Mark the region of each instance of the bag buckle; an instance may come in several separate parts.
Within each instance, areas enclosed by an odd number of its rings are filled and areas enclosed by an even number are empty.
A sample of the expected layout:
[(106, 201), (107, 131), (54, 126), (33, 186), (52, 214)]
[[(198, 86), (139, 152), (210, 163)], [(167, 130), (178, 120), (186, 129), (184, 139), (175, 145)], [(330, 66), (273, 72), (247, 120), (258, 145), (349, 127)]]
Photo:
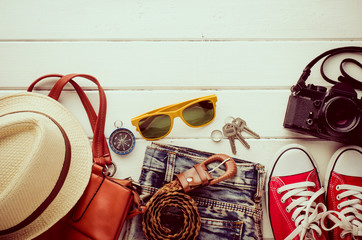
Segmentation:
[[(186, 193), (200, 187), (211, 185), (218, 183), (227, 179), (235, 175), (237, 167), (235, 162), (232, 158), (227, 155), (221, 154), (216, 154), (208, 158), (199, 164), (194, 165), (191, 169), (187, 170), (184, 172), (177, 175), (177, 177), (185, 193)], [(214, 171), (222, 165), (225, 165), (226, 171), (220, 177), (214, 178), (209, 174)], [(210, 163), (217, 162), (222, 162), (209, 172), (207, 167)]]
[(112, 162), (112, 164), (108, 166), (109, 165), (104, 165), (103, 170), (102, 172), (104, 176), (113, 177), (115, 174), (117, 170), (117, 169), (116, 165)]

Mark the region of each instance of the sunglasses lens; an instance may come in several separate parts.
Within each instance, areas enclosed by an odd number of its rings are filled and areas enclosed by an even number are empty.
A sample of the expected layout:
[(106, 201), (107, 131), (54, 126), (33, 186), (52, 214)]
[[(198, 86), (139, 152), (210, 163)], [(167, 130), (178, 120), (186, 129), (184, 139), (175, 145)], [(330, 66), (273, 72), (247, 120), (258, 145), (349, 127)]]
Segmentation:
[(144, 137), (150, 139), (154, 139), (159, 138), (167, 134), (170, 129), (171, 123), (171, 118), (167, 115), (156, 115), (154, 116), (148, 117), (143, 119), (139, 121), (139, 128), (141, 132)]
[(214, 117), (215, 112), (213, 103), (209, 100), (199, 102), (195, 103), (184, 109), (182, 115), (186, 122), (193, 126), (201, 126), (206, 124), (210, 122)]

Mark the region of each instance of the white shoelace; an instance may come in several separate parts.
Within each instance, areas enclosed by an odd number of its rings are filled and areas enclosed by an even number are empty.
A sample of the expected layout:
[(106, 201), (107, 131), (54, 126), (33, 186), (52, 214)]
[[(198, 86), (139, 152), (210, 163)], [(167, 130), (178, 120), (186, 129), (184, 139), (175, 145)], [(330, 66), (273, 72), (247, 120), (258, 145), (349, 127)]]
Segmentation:
[[(322, 228), (327, 231), (329, 231), (335, 228), (339, 227), (343, 230), (341, 234), (341, 238), (343, 238), (348, 234), (352, 234), (353, 239), (357, 239), (358, 236), (362, 236), (362, 204), (361, 206), (362, 198), (362, 187), (351, 185), (338, 185), (336, 190), (346, 190), (341, 193), (337, 195), (337, 200), (348, 198), (348, 200), (339, 203), (337, 207), (339, 209), (343, 209), (339, 212), (330, 210), (325, 213), (322, 217)], [(324, 221), (327, 216), (334, 224), (331, 228), (327, 228)], [(353, 195), (354, 199), (350, 199)]]
[(324, 193), (324, 187), (315, 192), (309, 191), (308, 187), (316, 188), (315, 183), (311, 182), (300, 182), (283, 186), (277, 189), (277, 192), (280, 194), (287, 191), (280, 200), (284, 203), (288, 198), (292, 198), (292, 202), (287, 206), (286, 211), (289, 212), (296, 208), (292, 215), (292, 219), (295, 223), (296, 229), (284, 240), (291, 240), (299, 235), (301, 239), (312, 239), (313, 234), (312, 234), (307, 230), (314, 230), (319, 236), (323, 233), (319, 226), (319, 222), (323, 215), (327, 210), (326, 206), (322, 203), (315, 203), (315, 201), (318, 197)]

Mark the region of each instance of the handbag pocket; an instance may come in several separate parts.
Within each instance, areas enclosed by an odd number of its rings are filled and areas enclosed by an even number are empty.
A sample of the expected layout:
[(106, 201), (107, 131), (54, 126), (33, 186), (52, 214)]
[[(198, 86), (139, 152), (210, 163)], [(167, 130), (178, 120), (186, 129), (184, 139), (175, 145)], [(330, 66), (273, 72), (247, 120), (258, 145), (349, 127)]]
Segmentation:
[(133, 195), (132, 191), (111, 178), (100, 176), (94, 173), (92, 173), (90, 181), (82, 197), (71, 211), (56, 224), (46, 232), (36, 238), (36, 240), (50, 239), (55, 240), (73, 239), (82, 240), (117, 240), (128, 213), (128, 211), (133, 203)]
[[(71, 212), (71, 216), (67, 220), (70, 225), (72, 225), (80, 231), (87, 235), (91, 234), (91, 239), (117, 239), (127, 216), (128, 210), (133, 202), (133, 198), (132, 191), (115, 181), (111, 178), (100, 176), (94, 173), (92, 173), (91, 179), (82, 197)], [(110, 233), (115, 233), (115, 236), (109, 236)]]

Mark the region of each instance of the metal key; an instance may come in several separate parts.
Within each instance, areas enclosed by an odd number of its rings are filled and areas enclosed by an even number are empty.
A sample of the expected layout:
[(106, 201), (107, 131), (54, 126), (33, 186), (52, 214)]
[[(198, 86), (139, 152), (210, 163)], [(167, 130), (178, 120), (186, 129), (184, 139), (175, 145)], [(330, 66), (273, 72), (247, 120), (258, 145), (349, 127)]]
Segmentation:
[(228, 138), (230, 143), (231, 149), (233, 154), (236, 154), (235, 138), (237, 131), (237, 130), (233, 124), (229, 123), (226, 123), (223, 128), (223, 132), (224, 136)]
[(235, 137), (248, 149), (250, 149), (250, 145), (246, 142), (245, 138), (243, 137), (239, 131), (238, 132), (237, 130), (236, 135)]
[(248, 150), (250, 147), (250, 145), (246, 142), (245, 138), (241, 135), (241, 131), (239, 131), (239, 129), (243, 129), (245, 126), (245, 122), (243, 122), (235, 121), (235, 118), (232, 122), (232, 123), (236, 129), (237, 130), (236, 133), (235, 138), (237, 138)]
[(238, 132), (240, 133), (244, 131), (256, 138), (259, 139), (260, 139), (260, 136), (256, 133), (247, 127), (246, 122), (246, 121), (238, 117), (239, 118), (235, 118), (232, 122), (232, 124), (234, 124), (237, 129), (237, 133)]

